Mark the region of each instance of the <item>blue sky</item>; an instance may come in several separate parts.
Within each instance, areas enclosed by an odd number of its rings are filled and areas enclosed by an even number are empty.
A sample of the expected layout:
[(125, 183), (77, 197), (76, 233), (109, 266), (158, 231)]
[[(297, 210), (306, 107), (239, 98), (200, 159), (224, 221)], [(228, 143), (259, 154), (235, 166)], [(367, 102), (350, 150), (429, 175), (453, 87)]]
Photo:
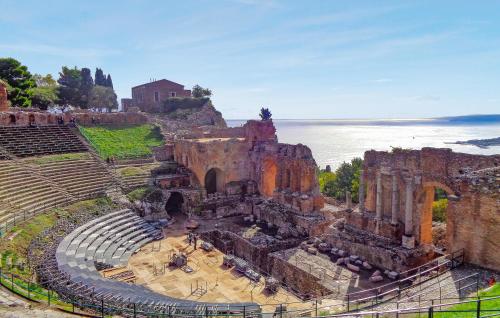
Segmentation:
[(184, 84), (189, 88), (197, 83), (214, 91), (214, 104), (228, 118), (255, 118), (261, 106), (269, 106), (276, 118), (407, 118), (478, 113), (500, 113), (500, 1), (293, 1), (289, 0), (151, 1), (49, 1), (0, 1), (0, 56), (11, 56), (26, 64), (32, 73), (57, 74), (62, 65), (94, 68), (99, 67), (111, 74), (119, 97), (129, 97), (131, 87), (146, 82), (151, 78), (165, 78)]

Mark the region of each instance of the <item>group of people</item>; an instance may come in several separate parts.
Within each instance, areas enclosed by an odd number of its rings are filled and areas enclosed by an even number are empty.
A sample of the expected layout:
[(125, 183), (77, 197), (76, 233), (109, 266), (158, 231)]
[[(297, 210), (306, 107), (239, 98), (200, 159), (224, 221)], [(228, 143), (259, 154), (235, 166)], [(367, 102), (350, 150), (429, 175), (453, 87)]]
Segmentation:
[(189, 245), (195, 244), (194, 245), (194, 250), (198, 249), (197, 248), (198, 235), (195, 233), (189, 232), (188, 235), (188, 241)]

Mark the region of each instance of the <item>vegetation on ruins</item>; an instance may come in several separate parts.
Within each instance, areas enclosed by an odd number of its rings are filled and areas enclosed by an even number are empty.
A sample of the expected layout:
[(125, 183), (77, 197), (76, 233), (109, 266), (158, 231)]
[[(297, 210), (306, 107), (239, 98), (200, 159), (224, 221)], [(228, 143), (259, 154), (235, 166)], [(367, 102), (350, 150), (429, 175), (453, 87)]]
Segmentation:
[(27, 66), (22, 65), (20, 62), (12, 58), (0, 58), (0, 79), (7, 83), (7, 88), (9, 99), (13, 107), (29, 107), (32, 105), (33, 89), (36, 85), (32, 75), (28, 70)]
[(171, 97), (173, 98), (168, 98), (162, 102), (162, 107), (161, 111), (165, 113), (171, 113), (180, 110), (198, 109), (202, 107), (211, 99), (204, 97), (200, 98), (180, 97)]
[(132, 202), (136, 201), (141, 200), (145, 197), (150, 193), (152, 192), (152, 189), (148, 187), (142, 187), (135, 189), (127, 194), (127, 198)]
[(267, 108), (262, 107), (260, 111), (259, 115), (262, 121), (270, 120), (272, 116), (272, 115), (271, 111)]
[(350, 163), (344, 162), (334, 173), (325, 171), (326, 170), (321, 171), (319, 175), (320, 190), (324, 195), (335, 198), (339, 200), (345, 200), (346, 191), (350, 191), (352, 195), (352, 200), (357, 203), (359, 188), (359, 178), (363, 162), (361, 158), (353, 158)]
[(98, 126), (80, 127), (81, 134), (86, 137), (89, 142), (103, 159), (114, 157), (117, 159), (138, 158), (151, 156), (152, 152), (151, 148), (162, 145), (164, 140), (158, 127), (148, 124), (143, 125), (110, 127), (108, 126)]
[(212, 96), (212, 92), (210, 89), (201, 87), (200, 85), (194, 85), (191, 92), (193, 98), (203, 98)]

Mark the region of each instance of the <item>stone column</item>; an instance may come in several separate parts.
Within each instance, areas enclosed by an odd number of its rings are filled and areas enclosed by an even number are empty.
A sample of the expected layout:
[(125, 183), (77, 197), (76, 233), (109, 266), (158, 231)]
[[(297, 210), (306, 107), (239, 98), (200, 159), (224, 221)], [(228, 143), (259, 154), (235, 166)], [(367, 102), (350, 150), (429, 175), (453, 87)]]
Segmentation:
[(402, 246), (406, 248), (411, 249), (415, 247), (415, 239), (413, 235), (413, 178), (409, 177), (411, 178), (406, 178), (406, 187), (405, 210), (405, 222), (404, 234), (402, 238)]
[(352, 200), (351, 193), (350, 191), (346, 191), (346, 205), (348, 210), (351, 210), (352, 208)]
[(379, 173), (377, 173), (376, 178), (376, 220), (382, 220), (382, 181), (381, 174)]
[(364, 171), (362, 170), (360, 171), (359, 188), (358, 194), (359, 196), (359, 212), (362, 213), (364, 212), (365, 208), (364, 204), (365, 200), (364, 195), (365, 186), (364, 177)]
[(397, 217), (398, 211), (397, 212), (398, 206), (398, 188), (397, 177), (396, 173), (392, 173), (392, 188), (391, 217), (391, 224), (393, 225), (397, 225), (398, 223)]
[(406, 179), (406, 183), (405, 216), (405, 225), (404, 232), (406, 236), (411, 236), (413, 233), (413, 182), (412, 178), (408, 178)]

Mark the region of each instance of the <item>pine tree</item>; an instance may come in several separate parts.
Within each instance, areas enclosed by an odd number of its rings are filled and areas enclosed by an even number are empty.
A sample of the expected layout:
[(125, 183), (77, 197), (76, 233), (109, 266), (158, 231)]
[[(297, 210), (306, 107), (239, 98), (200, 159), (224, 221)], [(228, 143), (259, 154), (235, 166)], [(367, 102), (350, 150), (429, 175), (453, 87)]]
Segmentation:
[(98, 68), (96, 68), (95, 75), (95, 85), (104, 86), (106, 86), (106, 79), (103, 73), (102, 69)]
[(82, 68), (81, 71), (81, 83), (80, 90), (81, 98), (80, 107), (83, 108), (88, 108), (88, 105), (91, 91), (94, 86), (94, 81), (93, 81), (90, 69), (86, 68)]
[(105, 86), (110, 88), (113, 89), (113, 84), (110, 74), (108, 74), (107, 77), (106, 81), (106, 85)]

